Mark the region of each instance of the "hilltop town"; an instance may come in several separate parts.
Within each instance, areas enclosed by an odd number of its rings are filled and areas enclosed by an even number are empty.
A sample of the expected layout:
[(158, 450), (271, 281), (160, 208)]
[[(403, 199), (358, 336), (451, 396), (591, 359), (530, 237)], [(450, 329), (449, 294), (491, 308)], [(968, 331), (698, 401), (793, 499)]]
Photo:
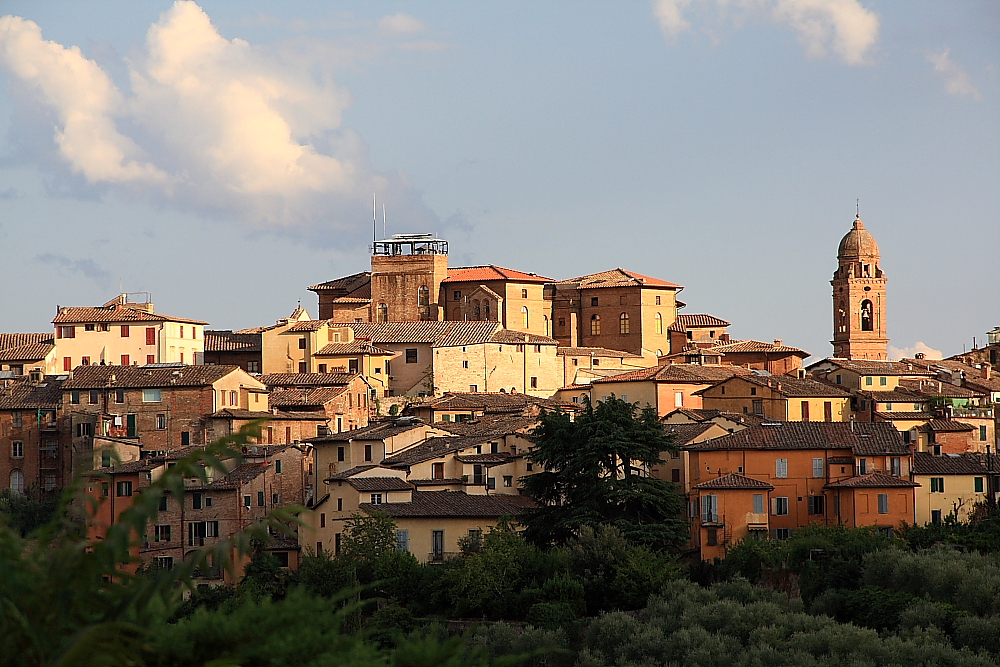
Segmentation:
[[(963, 521), (1000, 488), (996, 405), (1000, 398), (1000, 327), (987, 333), (987, 345), (948, 359), (887, 359), (887, 282), (877, 244), (858, 216), (832, 259), (832, 354), (803, 366), (813, 354), (775, 339), (743, 341), (729, 332), (740, 327), (712, 313), (684, 313), (680, 284), (618, 268), (563, 280), (495, 265), (449, 267), (448, 242), (428, 235), (397, 235), (372, 244), (371, 270), (313, 284), (317, 307), (297, 305), (285, 318), (244, 330), (213, 330), (208, 322), (156, 312), (149, 294), (121, 294), (102, 305), (59, 307), (49, 332), (0, 334), (0, 487), (51, 498), (81, 475), (98, 508), (89, 529), (95, 538), (105, 533), (141, 490), (179, 458), (263, 419), (256, 443), (243, 448), (242, 458), (162, 499), (161, 512), (134, 555), (145, 564), (171, 568), (193, 548), (211, 545), (248, 527), (278, 507), (305, 506), (304, 525), (266, 545), (283, 568), (295, 569), (305, 553), (340, 553), (345, 524), (358, 515), (384, 513), (394, 520), (398, 547), (426, 563), (442, 562), (460, 553), (462, 541), (538, 504), (523, 492), (523, 480), (532, 474), (533, 433), (543, 412), (577, 415), (612, 396), (653, 410), (677, 449), (636, 474), (673, 482), (685, 499), (691, 538), (685, 552), (706, 561), (725, 557), (728, 549), (750, 535), (779, 541), (812, 524), (875, 528), (889, 537), (903, 524), (937, 524), (949, 517)], [(240, 575), (214, 569), (199, 573), (205, 582)]]

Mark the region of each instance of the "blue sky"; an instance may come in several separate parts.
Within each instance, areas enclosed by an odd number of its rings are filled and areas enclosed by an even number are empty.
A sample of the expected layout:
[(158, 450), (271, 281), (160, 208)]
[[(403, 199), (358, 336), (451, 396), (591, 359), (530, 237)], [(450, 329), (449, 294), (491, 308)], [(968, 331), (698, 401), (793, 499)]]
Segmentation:
[(859, 197), (862, 218), (879, 243), (889, 281), (888, 320), (892, 345), (912, 352), (918, 344), (953, 355), (1000, 322), (1000, 4), (993, 2), (895, 2), (864, 0), (657, 0), (653, 2), (200, 2), (8, 2), (0, 28), (0, 228), (0, 331), (46, 331), (57, 305), (96, 305), (123, 289), (150, 291), (161, 312), (209, 320), (216, 329), (266, 324), (292, 311), (298, 299), (316, 316), (315, 297), (304, 287), (366, 268), (373, 189), (387, 208), (388, 232), (430, 231), (450, 239), (453, 264), (493, 263), (562, 279), (619, 266), (682, 284), (688, 313), (707, 312), (731, 321), (734, 338), (781, 339), (820, 356), (830, 354), (830, 285), (837, 244), (849, 229)]

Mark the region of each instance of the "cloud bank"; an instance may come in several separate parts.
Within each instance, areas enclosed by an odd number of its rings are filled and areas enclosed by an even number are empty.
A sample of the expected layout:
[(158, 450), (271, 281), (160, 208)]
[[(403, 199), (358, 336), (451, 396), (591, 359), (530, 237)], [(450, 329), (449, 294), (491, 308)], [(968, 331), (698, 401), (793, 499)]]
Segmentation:
[(932, 63), (934, 72), (945, 80), (945, 89), (949, 94), (961, 97), (971, 97), (977, 100), (981, 99), (981, 95), (967, 72), (957, 63), (950, 58), (950, 49), (945, 48), (939, 51), (928, 54), (927, 59)]
[[(141, 197), (158, 203), (237, 219), (251, 228), (314, 236), (365, 238), (370, 228), (370, 202), (373, 191), (398, 214), (419, 223), (437, 220), (402, 175), (376, 172), (369, 161), (368, 146), (356, 132), (342, 126), (342, 114), (352, 103), (349, 91), (336, 85), (328, 75), (238, 39), (223, 39), (206, 13), (194, 2), (179, 0), (151, 26), (139, 55), (127, 60), (128, 89), (117, 87), (109, 74), (75, 47), (44, 40), (39, 25), (15, 16), (0, 17), (0, 65), (8, 74), (19, 97), (27, 104), (40, 105), (51, 113), (52, 137), (60, 163), (90, 187)], [(399, 14), (382, 20), (380, 31), (411, 36), (425, 27), (417, 19)]]
[[(699, 5), (716, 5), (723, 20), (739, 22), (744, 15), (762, 15), (779, 24), (785, 24), (794, 29), (810, 57), (824, 57), (831, 51), (849, 65), (858, 65), (866, 63), (868, 53), (877, 41), (880, 21), (874, 12), (863, 7), (858, 0), (698, 0)], [(665, 36), (669, 39), (693, 28), (685, 14), (693, 4), (692, 0), (654, 0), (654, 14)]]
[(892, 346), (888, 346), (888, 356), (890, 360), (897, 360), (905, 358), (914, 358), (917, 353), (923, 353), (926, 359), (937, 360), (943, 359), (944, 356), (942, 351), (934, 349), (922, 342), (918, 341), (912, 347), (899, 348)]

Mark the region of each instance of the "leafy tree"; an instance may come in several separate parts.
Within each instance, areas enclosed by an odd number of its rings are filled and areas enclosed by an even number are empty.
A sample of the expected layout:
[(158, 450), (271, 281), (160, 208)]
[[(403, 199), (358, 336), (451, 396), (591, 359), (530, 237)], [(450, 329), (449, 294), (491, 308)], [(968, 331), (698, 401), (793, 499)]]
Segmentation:
[(671, 438), (666, 435), (652, 406), (639, 410), (637, 406), (612, 396), (594, 406), (588, 403), (582, 413), (574, 421), (564, 412), (544, 412), (533, 435), (535, 448), (527, 457), (544, 470), (522, 479), (524, 491), (542, 504), (525, 517), (527, 539), (541, 546), (564, 544), (585, 526), (614, 525), (629, 540), (658, 549), (684, 545), (689, 538), (683, 518), (684, 502), (675, 484), (639, 474), (636, 470), (661, 463), (661, 453), (677, 450)]
[(10, 489), (0, 489), (0, 522), (4, 522), (11, 528), (18, 531), (22, 538), (50, 521), (59, 504), (58, 498), (43, 498), (37, 488), (30, 488), (23, 495)]

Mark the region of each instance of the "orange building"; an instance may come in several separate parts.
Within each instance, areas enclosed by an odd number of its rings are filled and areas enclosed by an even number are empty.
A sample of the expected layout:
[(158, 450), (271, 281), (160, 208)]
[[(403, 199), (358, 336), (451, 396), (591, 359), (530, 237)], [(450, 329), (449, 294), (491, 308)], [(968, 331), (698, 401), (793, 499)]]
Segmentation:
[(695, 485), (692, 489), (693, 504), (698, 510), (699, 521), (695, 525), (695, 543), (701, 546), (701, 556), (703, 560), (725, 557), (725, 546), (737, 542), (753, 533), (759, 533), (762, 538), (768, 535), (768, 513), (769, 497), (774, 488), (771, 484), (736, 473), (729, 474)]
[[(786, 539), (796, 529), (811, 524), (860, 526), (872, 525), (887, 531), (914, 520), (913, 484), (909, 479), (912, 457), (910, 447), (904, 443), (898, 431), (887, 423), (799, 422), (766, 422), (729, 435), (684, 446), (688, 455), (692, 500), (698, 502), (703, 491), (699, 485), (733, 473), (771, 485), (766, 522), (746, 519), (747, 511), (729, 513), (726, 525), (703, 525), (700, 507), (692, 503), (690, 513), (694, 524), (694, 538), (703, 558), (711, 558), (751, 530), (768, 530), (771, 538)], [(744, 508), (746, 489), (721, 489), (717, 490), (719, 507)], [(717, 544), (708, 545), (707, 527), (716, 529)]]

